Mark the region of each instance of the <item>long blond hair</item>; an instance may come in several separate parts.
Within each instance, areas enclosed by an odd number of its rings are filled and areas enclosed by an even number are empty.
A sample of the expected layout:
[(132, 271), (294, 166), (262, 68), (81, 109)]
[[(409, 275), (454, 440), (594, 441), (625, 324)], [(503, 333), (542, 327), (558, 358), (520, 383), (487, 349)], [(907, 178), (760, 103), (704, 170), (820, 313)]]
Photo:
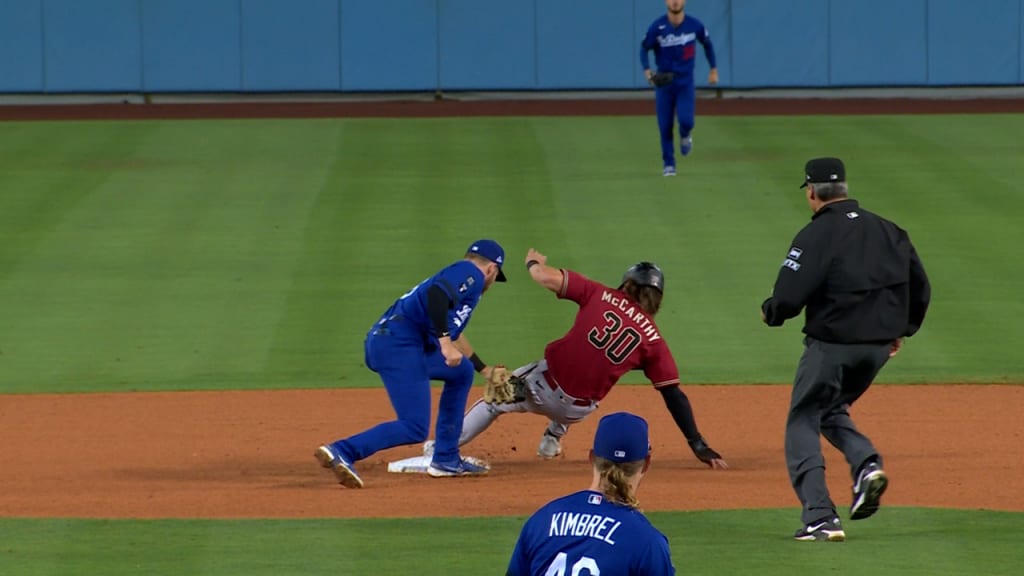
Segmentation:
[(617, 463), (595, 455), (594, 460), (594, 465), (600, 476), (600, 488), (606, 498), (613, 502), (633, 508), (639, 508), (639, 502), (628, 480), (644, 470), (645, 460)]
[(660, 308), (662, 301), (663, 293), (653, 286), (641, 285), (636, 284), (633, 280), (627, 279), (622, 286), (622, 290), (644, 310), (648, 315), (652, 316), (656, 315)]

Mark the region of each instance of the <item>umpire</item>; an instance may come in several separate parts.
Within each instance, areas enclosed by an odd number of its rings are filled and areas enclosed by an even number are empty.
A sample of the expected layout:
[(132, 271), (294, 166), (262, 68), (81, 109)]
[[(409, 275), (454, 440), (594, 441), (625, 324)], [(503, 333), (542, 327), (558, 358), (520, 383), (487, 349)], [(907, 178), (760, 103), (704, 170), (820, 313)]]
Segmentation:
[(849, 198), (844, 165), (838, 158), (816, 158), (806, 163), (804, 185), (813, 219), (796, 236), (781, 267), (771, 296), (761, 304), (762, 318), (768, 326), (780, 326), (806, 307), (804, 351), (797, 368), (785, 433), (785, 452), (791, 483), (803, 506), (802, 527), (794, 536), (799, 541), (844, 541), (845, 535), (826, 485), (819, 433), (843, 453), (850, 466), (853, 484), (850, 520), (867, 518), (876, 512), (889, 480), (882, 468), (882, 459), (868, 438), (857, 430), (847, 410), (864, 393), (885, 363), (899, 351), (903, 338), (914, 335), (922, 325), (930, 299), (930, 284), (908, 233), (892, 222), (861, 208), (855, 200)]

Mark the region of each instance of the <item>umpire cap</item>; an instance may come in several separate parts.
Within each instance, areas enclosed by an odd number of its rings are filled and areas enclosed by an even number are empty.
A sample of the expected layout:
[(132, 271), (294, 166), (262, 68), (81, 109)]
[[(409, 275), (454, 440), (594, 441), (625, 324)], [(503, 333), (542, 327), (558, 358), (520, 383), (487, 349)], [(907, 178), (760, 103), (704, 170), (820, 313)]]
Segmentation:
[(843, 163), (840, 159), (831, 157), (825, 157), (823, 158), (816, 158), (808, 161), (805, 166), (805, 181), (799, 188), (804, 188), (810, 183), (821, 183), (842, 182), (846, 181), (845, 168)]
[(664, 276), (662, 270), (655, 264), (647, 261), (643, 261), (630, 267), (624, 274), (619, 288), (621, 289), (627, 280), (631, 280), (636, 284), (640, 286), (650, 286), (655, 288), (660, 292), (664, 292)]

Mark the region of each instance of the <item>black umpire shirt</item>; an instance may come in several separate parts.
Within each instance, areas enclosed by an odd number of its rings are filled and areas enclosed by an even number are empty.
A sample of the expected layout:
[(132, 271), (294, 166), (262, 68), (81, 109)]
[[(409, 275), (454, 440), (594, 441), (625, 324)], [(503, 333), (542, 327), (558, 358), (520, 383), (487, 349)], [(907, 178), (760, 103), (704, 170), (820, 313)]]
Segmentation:
[(840, 344), (887, 343), (916, 333), (922, 324), (930, 299), (930, 285), (922, 264), (906, 232), (892, 222), (860, 208), (855, 200), (847, 199), (826, 204), (812, 217), (812, 221), (797, 234), (779, 272), (772, 295), (761, 306), (768, 326), (781, 326), (785, 320), (795, 317), (806, 306), (806, 321), (803, 332), (814, 339)]

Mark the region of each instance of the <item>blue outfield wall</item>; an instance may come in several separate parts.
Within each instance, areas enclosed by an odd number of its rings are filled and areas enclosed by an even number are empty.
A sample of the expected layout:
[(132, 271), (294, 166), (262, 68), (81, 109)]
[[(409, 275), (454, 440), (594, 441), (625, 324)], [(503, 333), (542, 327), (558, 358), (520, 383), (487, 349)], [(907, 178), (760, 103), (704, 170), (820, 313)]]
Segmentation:
[[(662, 0), (131, 0), (0, 0), (0, 92), (376, 91), (634, 89), (645, 87), (639, 60), (639, 45), (650, 22), (665, 12)], [(721, 86), (734, 88), (777, 87), (1001, 85), (1024, 84), (1024, 0), (688, 0), (687, 12), (707, 25), (718, 55)], [(705, 88), (708, 69), (702, 50), (698, 50), (697, 84)]]

